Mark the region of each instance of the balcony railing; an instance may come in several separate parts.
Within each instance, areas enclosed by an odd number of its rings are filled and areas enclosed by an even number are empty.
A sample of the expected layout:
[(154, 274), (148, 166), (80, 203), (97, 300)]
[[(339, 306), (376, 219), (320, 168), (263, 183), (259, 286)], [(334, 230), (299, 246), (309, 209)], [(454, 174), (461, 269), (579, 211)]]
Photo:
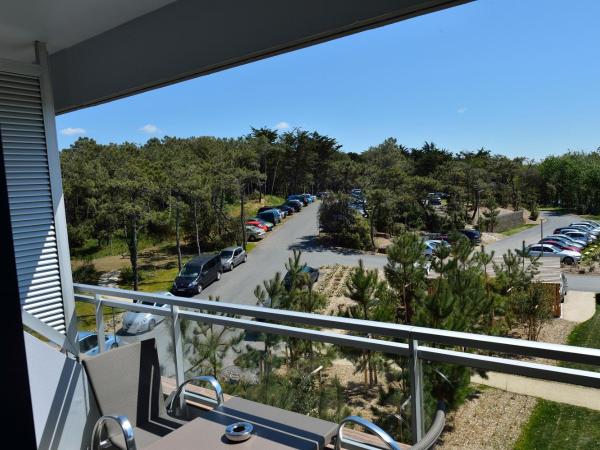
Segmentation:
[[(396, 324), (361, 320), (204, 300), (177, 297), (119, 289), (76, 284), (74, 288), (76, 301), (95, 304), (98, 343), (105, 342), (103, 307), (111, 307), (169, 317), (177, 383), (184, 382), (184, 358), (180, 321), (187, 320), (270, 334), (291, 337), (402, 356), (408, 358), (410, 375), (411, 428), (413, 440), (419, 441), (424, 435), (422, 362), (445, 363), (600, 389), (600, 373), (490, 355), (513, 355), (523, 357), (536, 357), (560, 361), (600, 366), (600, 350), (595, 349), (528, 341), (517, 339), (457, 332)], [(138, 303), (142, 302), (170, 305), (168, 309)], [(334, 331), (324, 331), (319, 329), (299, 327), (308, 325)], [(365, 335), (361, 336), (344, 334), (345, 330)], [(235, 315), (242, 318), (230, 317), (213, 313)], [(392, 340), (378, 339), (370, 336), (385, 337)], [(268, 322), (252, 320), (265, 318)], [(450, 346), (455, 349), (441, 348)], [(100, 346), (100, 351), (106, 350)]]

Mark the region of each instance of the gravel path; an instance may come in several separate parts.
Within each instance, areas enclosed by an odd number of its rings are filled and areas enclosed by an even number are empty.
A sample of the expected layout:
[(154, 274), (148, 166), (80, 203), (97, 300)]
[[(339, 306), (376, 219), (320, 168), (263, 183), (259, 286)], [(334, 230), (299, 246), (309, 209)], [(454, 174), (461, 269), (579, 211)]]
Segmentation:
[(438, 448), (446, 450), (480, 450), (484, 449), (497, 450), (511, 450), (519, 436), (521, 428), (528, 420), (537, 400), (534, 398), (485, 387), (479, 387), (479, 391), (471, 398), (467, 400), (459, 410), (451, 414), (448, 420), (447, 427), (442, 437), (443, 442)]

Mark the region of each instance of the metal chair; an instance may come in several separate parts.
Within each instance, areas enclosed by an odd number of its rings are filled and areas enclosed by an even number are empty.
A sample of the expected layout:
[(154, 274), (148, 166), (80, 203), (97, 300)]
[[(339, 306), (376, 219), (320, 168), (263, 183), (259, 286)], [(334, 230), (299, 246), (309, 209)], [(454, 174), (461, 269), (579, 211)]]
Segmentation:
[[(212, 377), (196, 377), (186, 381), (171, 394), (168, 401), (169, 408), (165, 408), (165, 402), (161, 384), (160, 367), (154, 339), (123, 346), (82, 361), (93, 393), (102, 416), (97, 422), (92, 433), (92, 450), (101, 449), (133, 450), (147, 446), (176, 429), (187, 422), (187, 412), (177, 404), (182, 404), (181, 398), (185, 385), (194, 380), (210, 382), (217, 394), (217, 404), (222, 403), (223, 399), (221, 385)], [(108, 437), (102, 439), (103, 434)]]

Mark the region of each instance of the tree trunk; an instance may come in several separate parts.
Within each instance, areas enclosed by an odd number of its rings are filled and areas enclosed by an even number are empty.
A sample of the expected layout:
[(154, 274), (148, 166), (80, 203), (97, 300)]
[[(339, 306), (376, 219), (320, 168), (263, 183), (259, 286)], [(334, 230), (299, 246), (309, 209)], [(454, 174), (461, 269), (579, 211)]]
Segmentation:
[(201, 254), (201, 250), (199, 234), (198, 220), (197, 209), (197, 201), (198, 200), (194, 199), (193, 206), (193, 216), (195, 229), (196, 241), (197, 248), (198, 254), (199, 255)]
[(271, 186), (271, 195), (275, 194), (274, 193), (274, 189), (276, 180), (277, 172), (279, 164), (279, 157), (276, 162), (276, 163), (273, 174), (273, 178)]
[(129, 221), (128, 246), (129, 251), (130, 255), (130, 260), (132, 269), (133, 281), (133, 290), (138, 291), (139, 286), (138, 263), (138, 238), (137, 221), (134, 215)]
[(175, 215), (175, 220), (176, 240), (176, 244), (178, 263), (178, 270), (181, 271), (182, 269), (182, 258), (180, 240), (180, 206), (178, 201), (175, 207), (176, 208)]
[(247, 243), (245, 223), (244, 214), (245, 214), (244, 209), (244, 193), (243, 184), (240, 188), (240, 220), (242, 235), (242, 246), (245, 251), (246, 249), (246, 243)]

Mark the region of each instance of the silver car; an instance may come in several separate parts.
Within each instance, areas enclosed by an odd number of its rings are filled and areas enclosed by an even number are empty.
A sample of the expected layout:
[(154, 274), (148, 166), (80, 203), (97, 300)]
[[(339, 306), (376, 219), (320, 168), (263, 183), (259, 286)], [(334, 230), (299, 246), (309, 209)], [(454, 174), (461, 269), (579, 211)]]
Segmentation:
[(261, 229), (257, 227), (251, 225), (247, 225), (246, 227), (246, 231), (247, 235), (249, 241), (257, 241), (263, 239), (266, 233)]
[[(145, 312), (127, 311), (123, 318), (123, 331), (124, 331), (130, 334), (136, 334), (153, 330), (155, 326), (164, 320), (166, 316), (162, 316)], [(170, 305), (165, 305), (161, 303), (157, 303), (144, 301), (135, 301), (145, 305), (168, 309)], [(174, 295), (169, 292), (157, 292), (157, 294), (172, 296)]]
[(582, 253), (568, 250), (562, 250), (552, 245), (548, 244), (534, 244), (528, 248), (530, 255), (536, 257), (556, 257), (560, 258), (560, 262), (568, 265), (573, 264), (581, 260), (581, 254)]
[(247, 258), (247, 253), (242, 247), (238, 246), (233, 246), (223, 249), (220, 254), (222, 266), (224, 270), (232, 270), (238, 265), (246, 262)]

